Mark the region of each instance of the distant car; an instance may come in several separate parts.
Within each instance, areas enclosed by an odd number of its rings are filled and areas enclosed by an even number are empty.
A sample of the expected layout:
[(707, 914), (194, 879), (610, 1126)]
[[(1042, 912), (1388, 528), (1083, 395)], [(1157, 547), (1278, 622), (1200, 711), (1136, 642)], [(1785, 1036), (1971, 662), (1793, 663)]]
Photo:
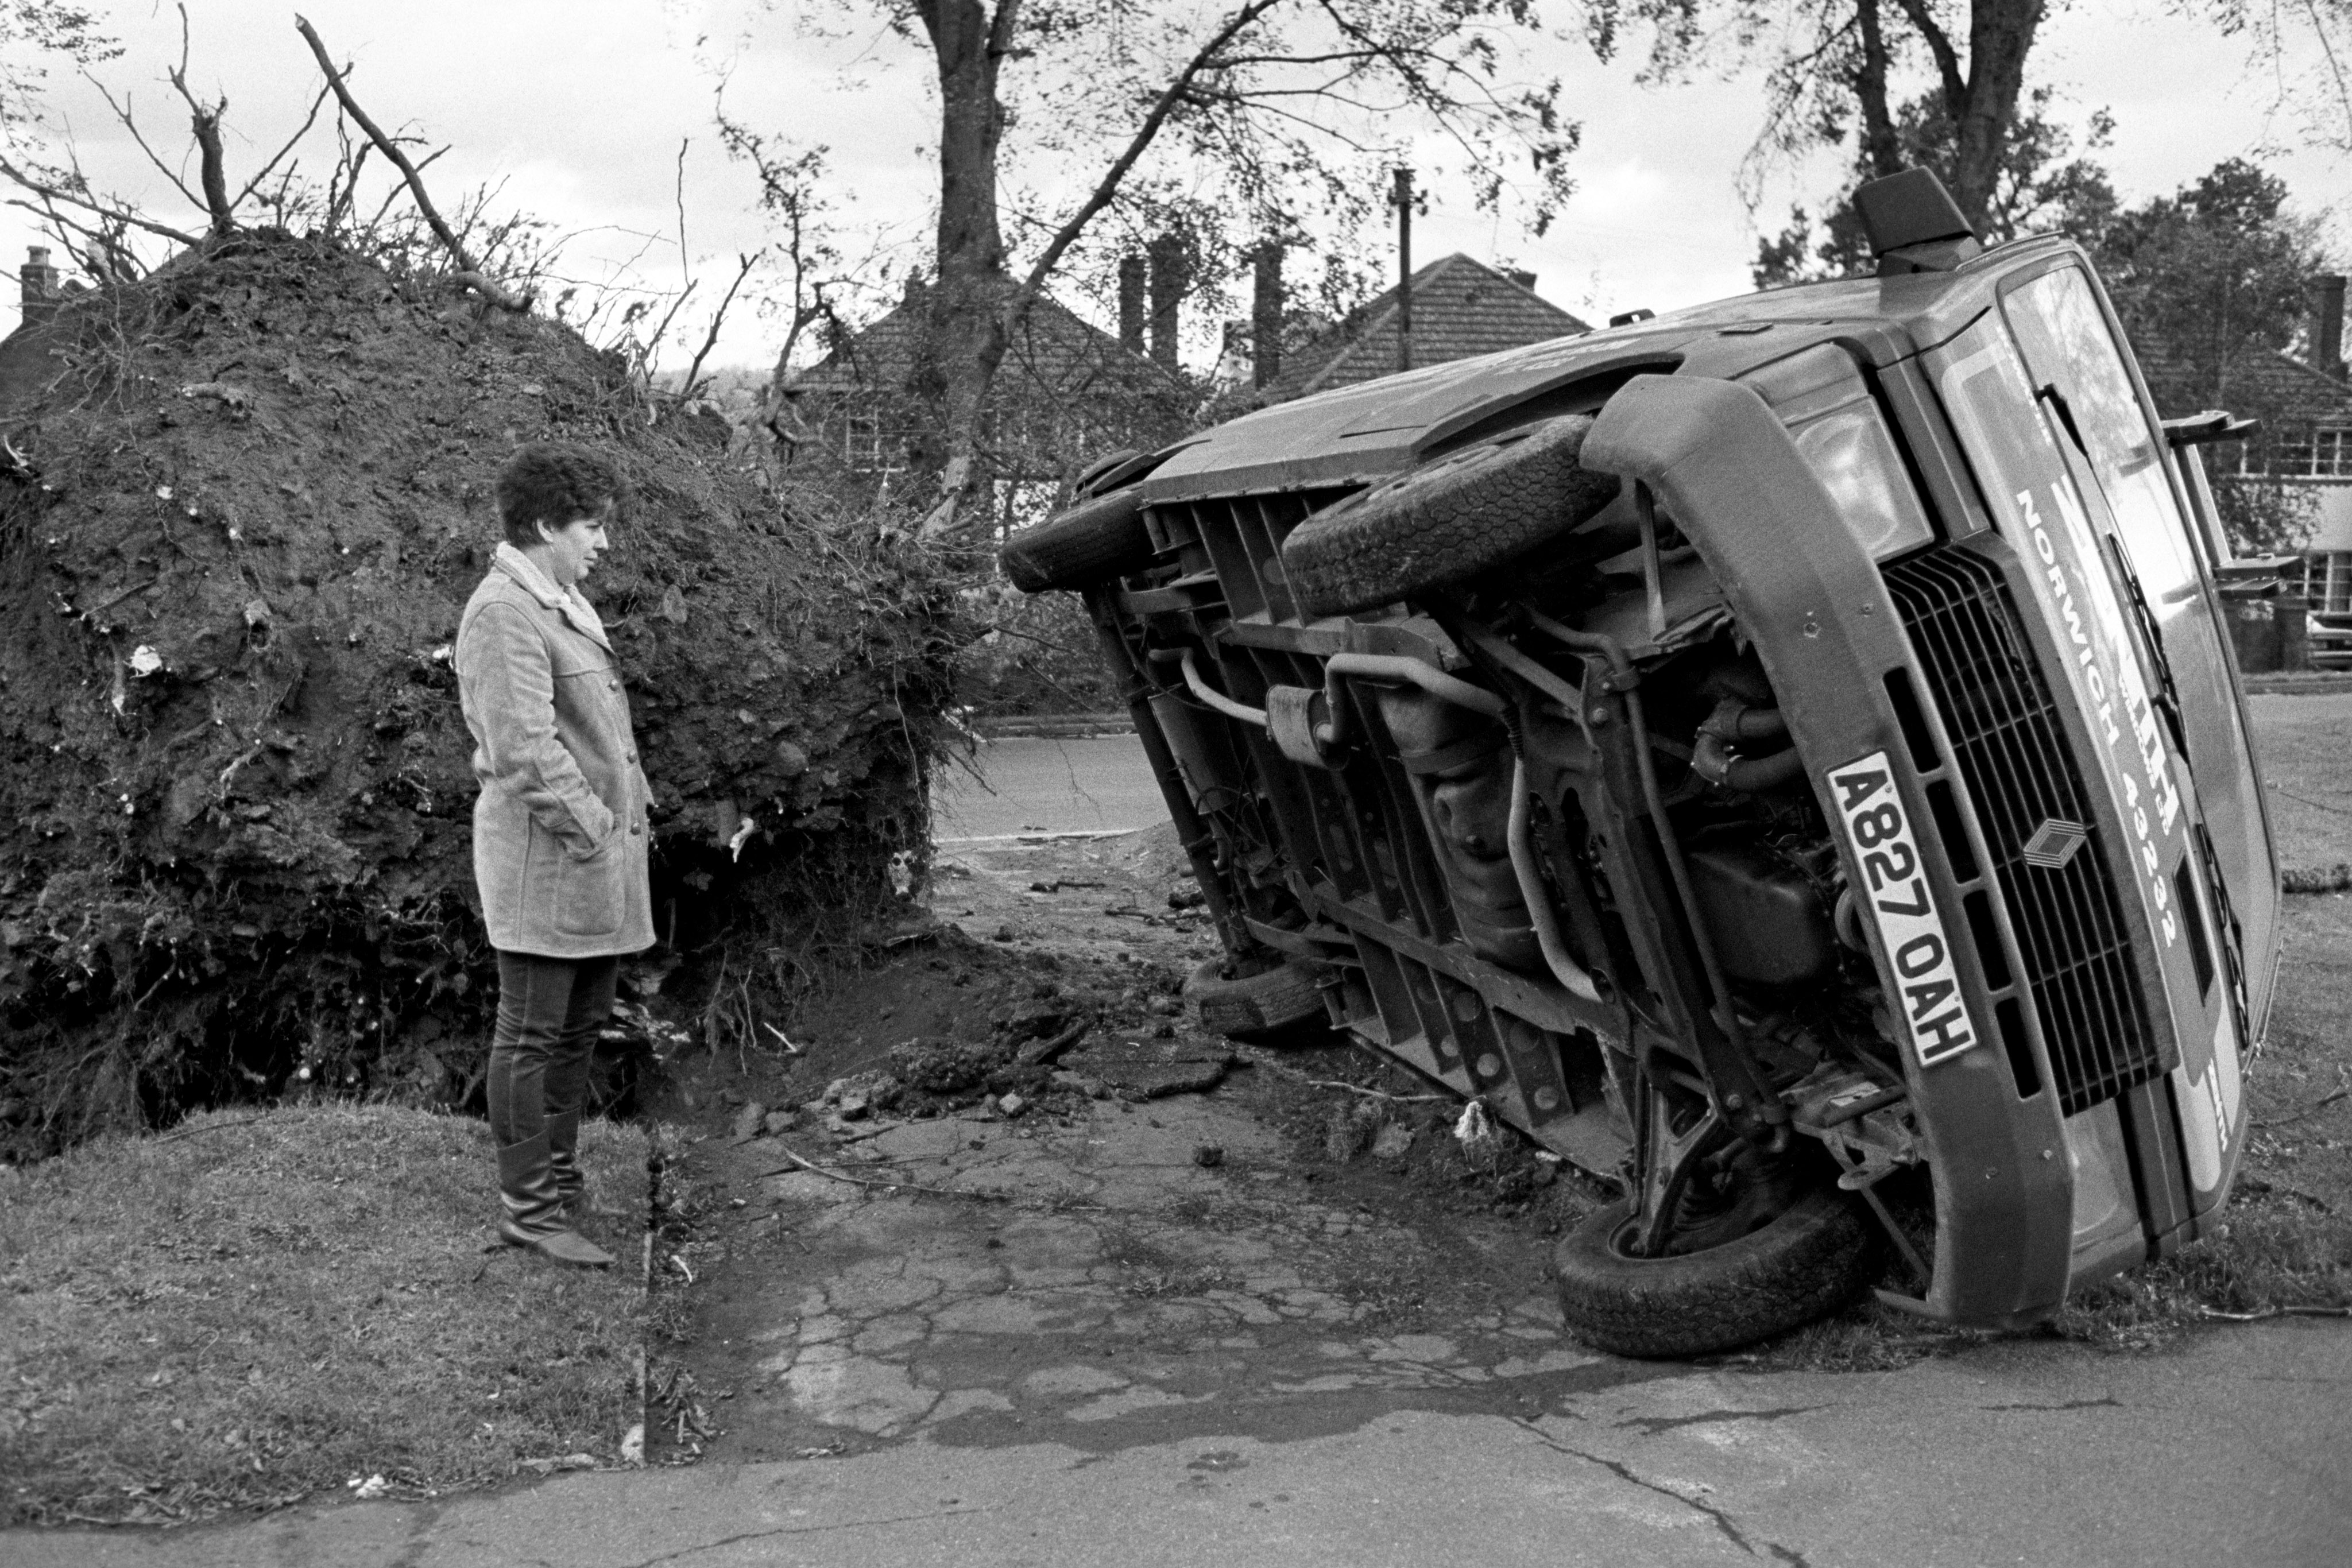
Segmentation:
[(1879, 1276), (1891, 1243), (1913, 1279), (1896, 1302), (1956, 1324), (2011, 1327), (2048, 1316), (2074, 1288), (2173, 1250), (2219, 1222), (2245, 1134), (2240, 1065), (2265, 1030), (2277, 948), (2277, 870), (2213, 573), (2227, 553), (2195, 444), (2243, 432), (2221, 414), (2162, 424), (2084, 253), (2056, 236), (1980, 249), (1934, 177), (1914, 170), (1857, 193), (1881, 261), (1877, 277), (1769, 292), (1273, 406), (1161, 451), (1098, 465), (1075, 509), (1012, 540), (1003, 559), (1019, 586), (1083, 591), (1221, 930), (1228, 959), (1200, 984), (1226, 1027), (1276, 1028), (1312, 1007), (1372, 1050), (1451, 1088), (1627, 1192), (1558, 1247), (1567, 1322), (1589, 1343), (1629, 1354), (1697, 1354), (1781, 1332), (1838, 1306)]

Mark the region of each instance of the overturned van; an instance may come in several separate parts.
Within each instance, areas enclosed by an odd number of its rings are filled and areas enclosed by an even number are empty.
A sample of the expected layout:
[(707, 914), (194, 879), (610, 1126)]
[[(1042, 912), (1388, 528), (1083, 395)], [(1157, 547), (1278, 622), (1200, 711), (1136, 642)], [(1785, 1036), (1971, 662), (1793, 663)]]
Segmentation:
[(1962, 1325), (2021, 1325), (2053, 1312), (2072, 1288), (2173, 1250), (2219, 1222), (2245, 1134), (2240, 1065), (2263, 1034), (2276, 957), (2277, 872), (2213, 571), (2228, 554), (2196, 448), (2243, 430), (2221, 414), (2162, 423), (2086, 256), (2061, 237), (1979, 248), (1933, 178), (1916, 171), (1863, 189), (1879, 276), (1761, 294), (1274, 406), (1161, 451), (1098, 464), (1074, 508), (1005, 549), (1016, 583), (1083, 592), (1222, 932), (1227, 960), (1202, 986), (1226, 1027), (1277, 1027), (1310, 1008), (1372, 1050), (1448, 1086), (1627, 1194), (1562, 1242), (1555, 1259), (1570, 1326), (1595, 1345), (1640, 1355), (1724, 1349), (1809, 1321), (1880, 1278), (1891, 1245), (1912, 1282), (1890, 1301)]

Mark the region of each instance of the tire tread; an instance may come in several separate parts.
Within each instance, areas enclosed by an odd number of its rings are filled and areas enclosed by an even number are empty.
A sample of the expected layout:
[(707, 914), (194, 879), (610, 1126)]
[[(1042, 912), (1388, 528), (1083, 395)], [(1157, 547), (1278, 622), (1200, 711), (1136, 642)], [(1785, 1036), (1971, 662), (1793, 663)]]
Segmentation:
[(1137, 491), (1130, 486), (1092, 498), (1014, 536), (1000, 552), (1000, 560), (1013, 583), (1025, 592), (1083, 588), (1140, 568), (1155, 554)]
[(1559, 1299), (1570, 1332), (1598, 1348), (1634, 1357), (1685, 1357), (1732, 1349), (1801, 1326), (1842, 1305), (1867, 1285), (1876, 1258), (1875, 1237), (1851, 1200), (1832, 1186), (1811, 1191), (1784, 1214), (1746, 1238), (1708, 1250), (1654, 1260), (1622, 1260), (1609, 1248), (1607, 1239), (1630, 1213), (1630, 1201), (1621, 1201), (1589, 1218), (1559, 1243), (1554, 1256)]
[(1397, 601), (1417, 592), (1465, 581), (1591, 519), (1617, 497), (1622, 482), (1614, 476), (1587, 472), (1579, 464), (1583, 442), (1593, 423), (1590, 415), (1570, 415), (1450, 454), (1329, 507), (1298, 525), (1281, 549), (1285, 574), (1304, 612), (1316, 616), (1344, 613)]

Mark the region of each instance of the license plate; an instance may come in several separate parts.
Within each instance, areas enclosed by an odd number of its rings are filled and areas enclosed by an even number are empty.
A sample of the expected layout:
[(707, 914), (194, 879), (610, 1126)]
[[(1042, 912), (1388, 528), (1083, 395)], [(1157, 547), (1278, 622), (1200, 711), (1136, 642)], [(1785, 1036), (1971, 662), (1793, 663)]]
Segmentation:
[(1956, 1058), (1978, 1043), (1944, 925), (1931, 896), (1925, 866), (1886, 754), (1882, 750), (1827, 773), (1826, 779), (1862, 881), (1853, 891), (1874, 924), (1893, 988), (1887, 999), (1905, 1022), (1916, 1061), (1923, 1069)]

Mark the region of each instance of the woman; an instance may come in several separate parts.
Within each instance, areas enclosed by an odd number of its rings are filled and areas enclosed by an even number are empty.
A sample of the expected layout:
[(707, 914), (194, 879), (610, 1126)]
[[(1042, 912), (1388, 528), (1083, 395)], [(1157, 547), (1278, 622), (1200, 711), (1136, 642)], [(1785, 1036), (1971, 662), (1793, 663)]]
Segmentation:
[(495, 495), (505, 539), (462, 616), (455, 659), (480, 791), (474, 816), (474, 866), (489, 938), (499, 956), (499, 998), (488, 1079), (490, 1126), (499, 1145), (502, 1239), (572, 1265), (604, 1267), (614, 1260), (572, 1225), (583, 1180), (575, 1160), (580, 1111), (595, 1037), (611, 1012), (619, 956), (653, 945), (647, 862), (649, 795), (610, 642), (577, 586), (607, 547), (607, 531), (625, 498), (625, 484), (607, 463), (578, 448), (545, 444), (521, 447), (499, 473)]

